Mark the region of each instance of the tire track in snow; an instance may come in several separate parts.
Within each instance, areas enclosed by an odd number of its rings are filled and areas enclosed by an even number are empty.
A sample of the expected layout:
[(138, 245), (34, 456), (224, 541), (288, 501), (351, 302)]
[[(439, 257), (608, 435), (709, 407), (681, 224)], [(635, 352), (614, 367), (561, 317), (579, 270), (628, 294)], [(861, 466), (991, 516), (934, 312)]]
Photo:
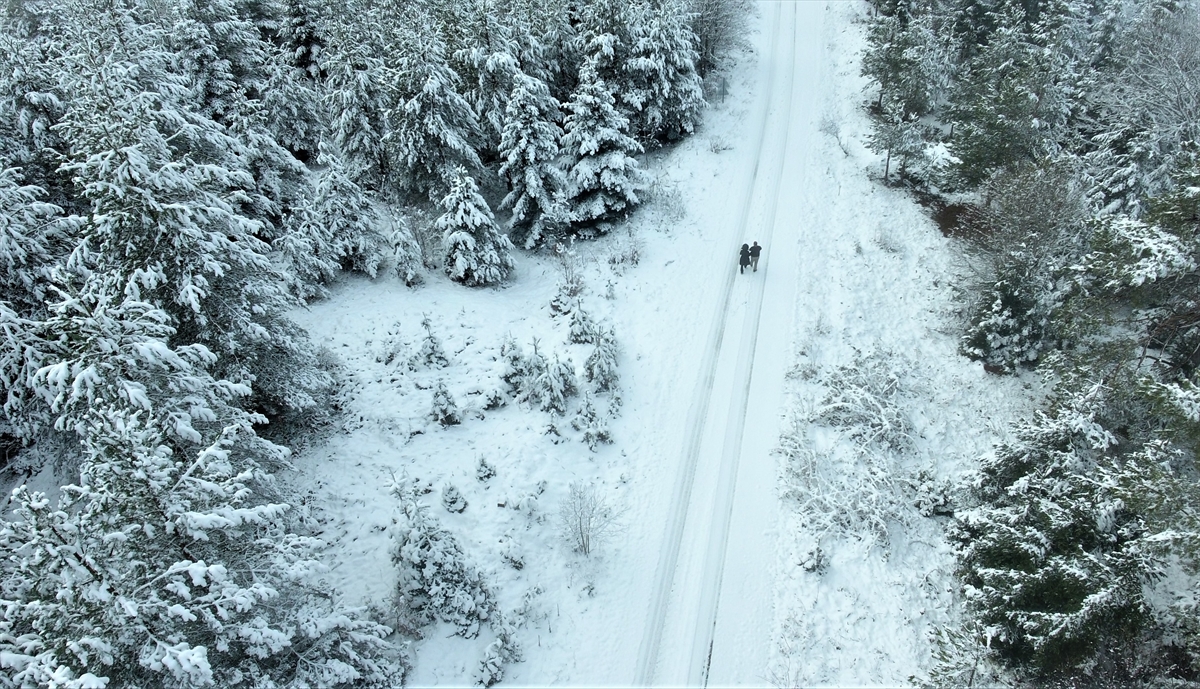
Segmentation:
[[(685, 523), (691, 500), (705, 427), (718, 366), (718, 357), (725, 334), (736, 273), (728, 270), (714, 314), (685, 428), (685, 450), (681, 467), (673, 490), (669, 517), (657, 567), (655, 584), (645, 630), (637, 661), (634, 682), (635, 686), (651, 686), (654, 682), (670, 596), (676, 576)], [(751, 205), (761, 169), (775, 86), (776, 56), (781, 30), (782, 3), (773, 3), (772, 31), (756, 146), (757, 153), (744, 190), (731, 239), (730, 256), (734, 256), (743, 241), (751, 212)], [(792, 7), (792, 47), (788, 63), (794, 65), (795, 11)], [(754, 321), (757, 325), (762, 297), (760, 287)], [(780, 169), (783, 164), (783, 147), (780, 147)], [(713, 624), (707, 624), (709, 643)], [(779, 182), (777, 178), (774, 193), (777, 198)], [(791, 108), (790, 90), (786, 108)], [(715, 623), (715, 601), (711, 617)]]

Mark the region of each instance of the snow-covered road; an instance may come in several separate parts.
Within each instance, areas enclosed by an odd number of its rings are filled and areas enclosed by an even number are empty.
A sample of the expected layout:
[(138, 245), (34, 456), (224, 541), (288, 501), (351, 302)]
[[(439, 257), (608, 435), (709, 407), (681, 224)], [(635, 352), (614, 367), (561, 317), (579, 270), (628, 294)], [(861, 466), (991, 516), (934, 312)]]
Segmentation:
[(770, 452), (777, 442), (795, 293), (797, 256), (805, 229), (802, 212), (819, 184), (808, 159), (817, 139), (817, 93), (826, 62), (822, 51), (826, 8), (823, 2), (776, 2), (763, 5), (765, 30), (760, 41), (760, 93), (754, 116), (758, 154), (747, 161), (741, 203), (730, 220), (727, 255), (734, 256), (741, 244), (757, 241), (767, 248), (760, 271), (743, 275), (730, 271), (716, 303), (682, 442), (684, 453), (674, 489), (636, 671), (638, 685), (764, 684), (771, 633), (774, 559), (773, 528), (776, 519), (775, 462)]

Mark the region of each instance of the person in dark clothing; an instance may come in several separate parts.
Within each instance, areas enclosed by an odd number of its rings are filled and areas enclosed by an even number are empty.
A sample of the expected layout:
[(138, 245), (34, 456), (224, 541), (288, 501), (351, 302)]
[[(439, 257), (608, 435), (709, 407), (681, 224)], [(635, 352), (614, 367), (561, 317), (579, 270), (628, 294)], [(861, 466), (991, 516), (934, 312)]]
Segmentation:
[(757, 272), (760, 255), (763, 248), (756, 242), (754, 242), (752, 247), (749, 248), (749, 254), (752, 267), (755, 272)]
[(740, 250), (739, 259), (739, 272), (744, 273), (745, 267), (749, 266), (751, 262), (750, 259), (750, 250), (749, 245), (743, 244)]

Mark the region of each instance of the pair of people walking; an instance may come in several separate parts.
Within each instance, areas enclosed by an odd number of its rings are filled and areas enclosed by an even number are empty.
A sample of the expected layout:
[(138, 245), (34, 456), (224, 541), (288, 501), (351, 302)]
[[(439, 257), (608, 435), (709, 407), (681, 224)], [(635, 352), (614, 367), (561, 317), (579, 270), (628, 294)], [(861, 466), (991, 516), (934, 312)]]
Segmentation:
[(755, 241), (752, 246), (745, 244), (741, 247), (739, 258), (739, 272), (743, 274), (746, 267), (751, 266), (755, 273), (757, 270), (762, 247)]

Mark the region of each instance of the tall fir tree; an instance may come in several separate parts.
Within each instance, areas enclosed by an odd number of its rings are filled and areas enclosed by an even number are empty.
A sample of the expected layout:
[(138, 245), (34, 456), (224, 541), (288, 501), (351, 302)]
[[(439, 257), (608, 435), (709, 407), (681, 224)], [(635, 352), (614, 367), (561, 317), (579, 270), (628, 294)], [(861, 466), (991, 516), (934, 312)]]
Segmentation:
[(560, 152), (559, 143), (563, 133), (558, 123), (561, 119), (560, 105), (551, 95), (548, 88), (541, 80), (518, 73), (508, 102), (500, 147), (501, 165), (498, 173), (508, 181), (510, 192), (502, 201), (501, 207), (513, 210), (509, 226), (523, 239), (524, 248), (532, 248), (563, 227), (567, 220), (565, 207), (566, 177), (559, 163)]
[(625, 216), (641, 202), (640, 193), (647, 184), (646, 177), (633, 154), (642, 152), (642, 147), (628, 135), (629, 120), (616, 109), (609, 88), (590, 67), (586, 66), (580, 76), (580, 83), (566, 107), (565, 132), (561, 146), (568, 162), (568, 180), (571, 186), (568, 198), (573, 221), (581, 226), (590, 227), (596, 222)]

